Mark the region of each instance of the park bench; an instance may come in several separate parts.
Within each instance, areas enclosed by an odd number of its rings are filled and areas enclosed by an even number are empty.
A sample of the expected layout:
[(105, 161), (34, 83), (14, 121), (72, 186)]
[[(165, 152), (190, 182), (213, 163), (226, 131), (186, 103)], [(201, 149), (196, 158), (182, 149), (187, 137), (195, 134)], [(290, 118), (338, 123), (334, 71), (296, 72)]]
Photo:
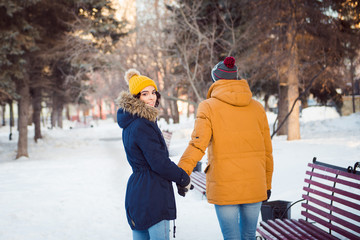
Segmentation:
[(190, 176), (191, 178), (191, 182), (193, 185), (195, 190), (199, 191), (202, 195), (206, 197), (206, 174), (203, 172), (197, 171), (193, 171)]
[(303, 209), (301, 215), (306, 219), (284, 219), (280, 218), (260, 222), (260, 226), (256, 229), (260, 235), (260, 239), (317, 239), (321, 240), (330, 239), (349, 239), (353, 240), (360, 239), (360, 172), (355, 171), (359, 165), (359, 162), (352, 167), (344, 168), (316, 161), (315, 157), (312, 163), (308, 163), (309, 170), (306, 171), (305, 185), (302, 189), (306, 192), (302, 195), (303, 201), (302, 205)]
[(163, 136), (167, 147), (169, 149), (170, 144), (172, 136), (172, 132), (165, 130), (163, 130), (162, 133)]

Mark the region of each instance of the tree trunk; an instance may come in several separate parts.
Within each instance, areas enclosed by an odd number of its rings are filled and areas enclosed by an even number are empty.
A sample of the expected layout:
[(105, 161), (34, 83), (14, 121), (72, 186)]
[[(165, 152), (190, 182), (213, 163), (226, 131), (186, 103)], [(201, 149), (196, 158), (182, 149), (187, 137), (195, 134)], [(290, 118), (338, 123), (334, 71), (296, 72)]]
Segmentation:
[(30, 101), (28, 105), (29, 105), (28, 118), (27, 122), (28, 126), (31, 126), (33, 122), (33, 110), (31, 102), (32, 102), (31, 95), (30, 93), (29, 97), (30, 95), (29, 101)]
[[(178, 107), (176, 99), (175, 101), (170, 101), (171, 109), (170, 107), (171, 111), (171, 116), (173, 120), (173, 123), (179, 123), (180, 120)], [(173, 96), (178, 96), (178, 92), (174, 89), (173, 90)]]
[(292, 20), (290, 24), (289, 23), (289, 28), (287, 34), (287, 42), (289, 51), (288, 72), (288, 112), (290, 112), (294, 103), (295, 103), (294, 107), (291, 113), (288, 118), (288, 126), (287, 124), (288, 131), (287, 140), (295, 140), (300, 139), (300, 135), (299, 112), (299, 101), (295, 102), (299, 94), (299, 83), (297, 67), (298, 67), (298, 52), (296, 40), (296, 30), (295, 13), (293, 13)]
[(13, 127), (15, 126), (14, 114), (13, 107), (13, 100), (9, 100), (9, 106), (10, 122), (10, 126)]
[(53, 100), (52, 118), (52, 127), (56, 127), (63, 128), (63, 115), (62, 117), (63, 108), (64, 104), (61, 97), (58, 95), (54, 95)]
[(57, 125), (59, 128), (63, 128), (63, 119), (62, 115), (63, 109), (63, 104), (61, 103), (60, 105), (59, 103), (56, 109), (57, 115), (56, 113), (57, 118), (56, 119)]
[(69, 122), (71, 120), (70, 113), (70, 108), (68, 103), (66, 106), (66, 118)]
[(353, 113), (357, 112), (356, 111), (355, 102), (355, 83), (354, 79), (355, 71), (354, 58), (351, 58), (350, 61), (351, 62), (350, 69), (351, 86), (352, 88), (352, 105)]
[(179, 123), (180, 117), (179, 118), (179, 113), (177, 103), (177, 101), (170, 101), (171, 116), (173, 120), (173, 123)]
[(269, 94), (265, 94), (264, 99), (264, 104), (265, 102), (264, 106), (265, 105), (264, 107), (266, 112), (270, 111), (269, 110), (269, 103), (268, 102), (269, 98)]
[(58, 99), (56, 93), (54, 93), (52, 98), (52, 102), (51, 119), (51, 128), (55, 128), (57, 123), (57, 117), (58, 119), (57, 113), (58, 115), (57, 107), (58, 109)]
[(17, 154), (16, 159), (17, 159), (24, 156), (24, 157), (28, 157), (28, 140), (27, 142), (28, 128), (27, 130), (28, 122), (29, 108), (30, 94), (29, 81), (28, 76), (25, 76), (24, 81), (17, 81), (17, 92), (20, 96), (20, 98), (18, 104), (18, 127), (19, 131), (18, 146)]
[(54, 128), (56, 125), (56, 120), (57, 116), (56, 115), (57, 113), (55, 107), (54, 109), (54, 105), (52, 108), (50, 120), (51, 120), (51, 128)]
[(41, 108), (42, 110), (41, 103), (42, 98), (41, 93), (41, 88), (34, 88), (33, 91), (32, 105), (33, 107), (33, 114), (34, 132), (34, 139), (36, 143), (37, 141), (37, 140), (42, 138), (41, 131)]
[(99, 99), (98, 103), (99, 111), (99, 116), (100, 120), (104, 119), (103, 115), (102, 106), (102, 99)]
[(284, 82), (280, 81), (279, 91), (278, 110), (278, 121), (277, 128), (281, 128), (277, 130), (277, 135), (287, 135), (287, 129), (288, 131), (287, 124), (288, 126), (288, 121), (286, 121), (284, 122), (286, 116), (288, 112), (288, 100), (287, 96), (288, 92), (288, 87), (287, 83), (282, 83)]
[(5, 113), (6, 109), (6, 105), (2, 105), (1, 108), (2, 106), (2, 126), (6, 126)]
[[(300, 139), (300, 134), (299, 113), (299, 109), (300, 103), (301, 102), (297, 101), (291, 113), (288, 118), (288, 131), (287, 140), (295, 140)], [(290, 68), (289, 77), (288, 98), (288, 112), (290, 112), (293, 105), (296, 99), (299, 95), (298, 86), (298, 76), (295, 70), (293, 69), (297, 66)]]
[(87, 123), (87, 111), (86, 106), (83, 106), (83, 122), (85, 126)]
[(168, 94), (164, 94), (162, 97), (162, 101), (163, 105), (162, 103), (163, 111), (161, 117), (165, 119), (165, 121), (169, 124), (170, 117), (168, 113), (169, 111), (168, 112), (169, 108), (171, 113), (171, 102), (172, 100), (167, 98), (166, 95)]

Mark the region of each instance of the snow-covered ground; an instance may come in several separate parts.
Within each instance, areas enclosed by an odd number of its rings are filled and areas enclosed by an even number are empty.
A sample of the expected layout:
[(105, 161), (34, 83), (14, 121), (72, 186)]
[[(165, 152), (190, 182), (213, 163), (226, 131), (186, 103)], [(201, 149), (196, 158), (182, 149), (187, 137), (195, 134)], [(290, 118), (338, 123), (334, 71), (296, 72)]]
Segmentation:
[[(36, 144), (33, 140), (33, 128), (29, 127), (29, 157), (15, 160), (17, 132), (13, 130), (13, 141), (8, 141), (9, 127), (0, 127), (0, 240), (99, 240), (132, 239), (131, 230), (126, 221), (124, 202), (126, 184), (131, 171), (126, 159), (121, 139), (121, 129), (111, 120), (95, 122), (94, 127), (69, 129), (67, 121), (63, 130), (42, 128), (44, 138)], [(301, 124), (301, 140), (289, 141), (283, 136), (273, 138), (274, 169), (272, 196), (270, 200), (296, 201), (301, 197), (306, 165), (314, 156), (320, 161), (346, 167), (360, 160), (360, 113), (344, 117), (340, 117), (333, 108), (319, 107), (310, 107), (302, 111)], [(198, 191), (192, 191), (184, 198), (176, 195), (178, 215), (176, 222), (176, 239), (183, 240), (195, 239), (200, 240), (222, 239), (213, 205), (209, 204)], [(177, 162), (188, 143), (194, 122), (193, 118), (182, 118), (180, 124), (167, 124), (162, 121), (158, 122), (162, 129), (174, 131), (170, 149), (171, 160)], [(293, 218), (300, 218), (300, 206), (295, 205), (291, 212)], [(268, 113), (270, 127), (277, 116)], [(206, 164), (206, 156), (201, 161)]]

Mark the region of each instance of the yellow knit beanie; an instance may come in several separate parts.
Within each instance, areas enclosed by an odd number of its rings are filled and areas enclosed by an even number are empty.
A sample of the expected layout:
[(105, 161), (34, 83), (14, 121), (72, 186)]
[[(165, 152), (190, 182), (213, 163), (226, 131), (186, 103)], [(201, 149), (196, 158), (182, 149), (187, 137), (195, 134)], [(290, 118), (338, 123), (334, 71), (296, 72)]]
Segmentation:
[(130, 69), (125, 72), (125, 79), (128, 83), (129, 87), (129, 90), (132, 95), (136, 95), (137, 94), (143, 89), (148, 86), (153, 86), (158, 92), (158, 89), (154, 81), (146, 76), (140, 75), (139, 71), (138, 71), (135, 69)]

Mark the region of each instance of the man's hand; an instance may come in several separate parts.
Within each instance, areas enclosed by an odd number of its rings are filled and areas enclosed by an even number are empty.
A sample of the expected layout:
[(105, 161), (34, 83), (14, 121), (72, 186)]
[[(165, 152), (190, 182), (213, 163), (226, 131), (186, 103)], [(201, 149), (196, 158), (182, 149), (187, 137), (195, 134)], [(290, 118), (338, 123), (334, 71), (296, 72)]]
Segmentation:
[(269, 190), (271, 189), (267, 190), (267, 199), (262, 202), (267, 202), (269, 199), (271, 195), (271, 190)]

